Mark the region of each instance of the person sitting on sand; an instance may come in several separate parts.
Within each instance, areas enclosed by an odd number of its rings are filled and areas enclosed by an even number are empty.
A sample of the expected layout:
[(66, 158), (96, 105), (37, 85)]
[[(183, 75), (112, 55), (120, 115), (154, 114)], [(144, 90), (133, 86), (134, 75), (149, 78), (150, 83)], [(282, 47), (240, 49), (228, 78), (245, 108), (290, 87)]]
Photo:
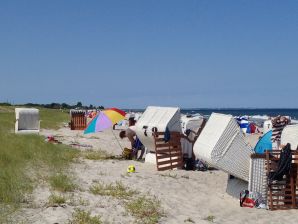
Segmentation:
[[(136, 135), (135, 126), (131, 126), (124, 130), (119, 133), (119, 137), (122, 139), (126, 137), (128, 138), (131, 143), (132, 153), (132, 157), (136, 159), (141, 160), (145, 151), (145, 147), (144, 146), (140, 141)], [(141, 154), (140, 154), (139, 158), (137, 158), (138, 150), (141, 150)]]

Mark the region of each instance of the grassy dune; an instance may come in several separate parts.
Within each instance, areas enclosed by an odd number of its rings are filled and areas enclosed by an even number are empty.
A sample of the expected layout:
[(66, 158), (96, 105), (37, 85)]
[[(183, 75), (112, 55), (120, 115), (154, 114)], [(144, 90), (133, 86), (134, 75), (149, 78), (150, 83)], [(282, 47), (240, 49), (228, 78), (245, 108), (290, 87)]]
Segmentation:
[(41, 124), (41, 128), (54, 129), (56, 129), (60, 127), (63, 122), (66, 123), (70, 122), (69, 121), (69, 113), (68, 113), (65, 111), (63, 112), (59, 110), (52, 109), (48, 109), (40, 108), (40, 114)]
[[(43, 137), (38, 135), (17, 135), (13, 134), (15, 117), (13, 107), (0, 107), (0, 204), (2, 208), (0, 212), (0, 217), (4, 217), (5, 215), (1, 214), (4, 210), (3, 207), (9, 206), (14, 208), (19, 207), (22, 203), (26, 203), (26, 196), (32, 191), (39, 181), (41, 179), (46, 181), (50, 184), (52, 177), (58, 174), (64, 175), (70, 162), (76, 157), (79, 152), (64, 145), (55, 145), (45, 142)], [(41, 126), (43, 128), (58, 128), (61, 124), (61, 122), (68, 122), (68, 114), (58, 110), (42, 109), (40, 110)]]

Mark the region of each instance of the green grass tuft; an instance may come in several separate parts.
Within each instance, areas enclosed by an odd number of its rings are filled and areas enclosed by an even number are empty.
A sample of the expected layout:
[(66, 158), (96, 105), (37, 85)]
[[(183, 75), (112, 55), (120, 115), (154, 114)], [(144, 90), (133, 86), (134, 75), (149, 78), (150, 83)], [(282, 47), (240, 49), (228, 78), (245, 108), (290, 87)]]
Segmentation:
[(129, 213), (136, 218), (137, 223), (148, 224), (153, 224), (158, 223), (159, 219), (164, 216), (164, 213), (161, 208), (160, 201), (155, 198), (149, 198), (145, 196), (141, 196), (137, 198), (127, 202), (126, 201), (125, 208), (128, 212)]
[(184, 222), (195, 223), (195, 221), (190, 218), (188, 218), (184, 220)]
[(72, 215), (72, 220), (69, 221), (69, 224), (102, 224), (102, 222), (100, 216), (96, 216), (92, 217), (90, 212), (82, 211), (84, 210), (77, 209)]
[(49, 198), (48, 206), (52, 207), (53, 206), (58, 205), (65, 204), (67, 199), (66, 198), (66, 197), (62, 195), (52, 194)]
[(215, 219), (215, 216), (211, 215), (210, 215), (205, 218), (203, 219), (205, 220), (213, 223)]
[(69, 176), (60, 173), (50, 177), (50, 184), (53, 189), (61, 192), (70, 192), (74, 191), (77, 187), (73, 182), (71, 178)]
[(111, 184), (97, 183), (93, 184), (90, 188), (90, 190), (93, 194), (98, 195), (105, 196), (109, 196), (114, 197), (120, 199), (127, 199), (138, 193), (137, 191), (129, 189), (129, 188), (125, 186), (120, 182), (116, 182), (115, 184)]

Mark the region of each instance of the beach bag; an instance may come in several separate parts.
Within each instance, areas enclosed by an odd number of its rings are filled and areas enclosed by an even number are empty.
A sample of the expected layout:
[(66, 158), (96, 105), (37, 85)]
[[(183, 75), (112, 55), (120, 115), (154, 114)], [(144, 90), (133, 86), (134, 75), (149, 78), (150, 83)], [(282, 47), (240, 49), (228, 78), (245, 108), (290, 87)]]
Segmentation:
[(126, 148), (124, 148), (122, 152), (122, 156), (124, 159), (128, 159), (128, 160), (132, 159), (132, 149)]
[(246, 190), (243, 190), (240, 194), (240, 207), (247, 207), (251, 208), (255, 207), (260, 208), (266, 208), (266, 202), (262, 196), (263, 195), (259, 192), (255, 192)]
[(195, 161), (191, 158), (184, 158), (184, 169), (187, 170), (194, 170), (195, 166)]
[(195, 162), (195, 170), (200, 171), (207, 171), (208, 170), (208, 166), (207, 163), (206, 163), (201, 160), (197, 159)]
[(253, 193), (254, 192), (251, 192), (247, 190), (243, 190), (240, 194), (240, 207), (247, 207), (251, 208), (255, 207), (256, 203)]

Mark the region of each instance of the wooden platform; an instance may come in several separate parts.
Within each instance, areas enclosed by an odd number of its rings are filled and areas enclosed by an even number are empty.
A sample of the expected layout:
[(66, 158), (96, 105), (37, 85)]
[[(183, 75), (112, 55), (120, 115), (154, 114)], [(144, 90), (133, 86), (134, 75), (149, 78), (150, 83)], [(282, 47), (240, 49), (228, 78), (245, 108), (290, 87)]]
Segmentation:
[(165, 137), (165, 133), (163, 132), (155, 132), (154, 136), (155, 142), (155, 146), (157, 170), (159, 171), (168, 170), (176, 168), (182, 168), (183, 164), (183, 158), (181, 144), (181, 133), (179, 132), (170, 132), (170, 140), (166, 143), (164, 139)]
[[(270, 210), (275, 210), (298, 209), (298, 177), (297, 173), (298, 161), (298, 151), (292, 151), (292, 165), (291, 169), (290, 174), (281, 181), (278, 181), (268, 184), (268, 206)], [(266, 160), (265, 164), (267, 175), (271, 172), (276, 170), (280, 155), (281, 150), (274, 150), (272, 151), (266, 151)]]

